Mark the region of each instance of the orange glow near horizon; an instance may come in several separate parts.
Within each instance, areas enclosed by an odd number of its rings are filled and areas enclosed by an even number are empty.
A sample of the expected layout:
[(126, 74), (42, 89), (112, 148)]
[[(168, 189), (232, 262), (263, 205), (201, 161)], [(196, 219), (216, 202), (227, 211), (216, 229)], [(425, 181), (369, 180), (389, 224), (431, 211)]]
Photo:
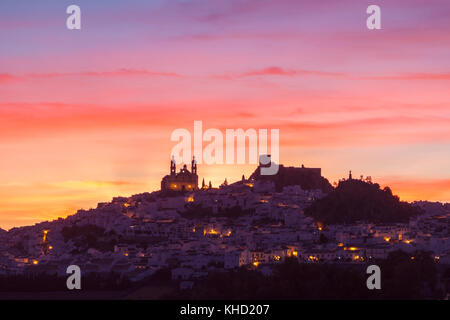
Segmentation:
[[(79, 209), (85, 209), (94, 208), (100, 202), (106, 202), (117, 196), (130, 196), (134, 194), (159, 190), (160, 178), (154, 178), (153, 182), (135, 181), (126, 182), (112, 181), (74, 181), (45, 184), (25, 184), (5, 186), (0, 186), (0, 208), (3, 215), (0, 214), (0, 227), (6, 229), (23, 225), (30, 225), (41, 221), (52, 220), (74, 214)], [(405, 201), (426, 200), (445, 201), (450, 198), (450, 183), (445, 181), (401, 180), (383, 181), (382, 186), (389, 185), (395, 194), (399, 195), (401, 199)], [(223, 177), (212, 178), (208, 176), (205, 180), (213, 180), (213, 185), (218, 186), (223, 181)], [(228, 178), (229, 182), (240, 181), (241, 171), (232, 175), (228, 173), (228, 177), (236, 178), (234, 180)], [(168, 173), (162, 168), (162, 176)], [(249, 175), (252, 171), (247, 169), (247, 174)]]
[[(402, 1), (384, 1), (382, 18), (389, 22), (382, 30), (368, 31), (364, 22), (365, 4), (357, 1), (300, 1), (284, 0), (256, 2), (246, 1), (171, 1), (134, 2), (125, 9), (117, 0), (109, 0), (107, 14), (103, 6), (80, 0), (80, 6), (86, 9), (86, 28), (79, 32), (67, 31), (50, 2), (30, 2), (25, 11), (12, 1), (2, 8), (0, 43), (6, 48), (0, 51), (0, 228), (7, 229), (74, 214), (79, 208), (88, 209), (115, 197), (159, 190), (162, 177), (169, 173), (171, 150), (177, 143), (170, 140), (173, 130), (184, 128), (193, 134), (194, 120), (203, 121), (203, 133), (210, 128), (220, 130), (224, 135), (226, 129), (280, 129), (280, 163), (289, 166), (321, 167), (323, 176), (333, 183), (353, 172), (355, 177), (370, 176), (382, 186), (390, 186), (394, 194), (407, 201), (422, 200), (450, 202), (450, 93), (449, 44), (448, 1), (439, 0), (441, 6), (430, 6), (420, 0), (410, 0), (406, 9)], [(198, 163), (199, 180), (217, 187), (226, 179), (230, 183), (249, 177), (257, 165), (209, 165)]]

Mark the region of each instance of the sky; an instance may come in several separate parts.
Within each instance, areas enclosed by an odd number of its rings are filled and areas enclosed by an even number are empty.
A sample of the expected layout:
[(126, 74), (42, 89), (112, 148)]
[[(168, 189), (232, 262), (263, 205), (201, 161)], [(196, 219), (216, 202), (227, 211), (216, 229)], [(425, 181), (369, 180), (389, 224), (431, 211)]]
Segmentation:
[[(109, 0), (31, 1), (1, 0), (0, 5), (0, 228), (7, 229), (66, 216), (81, 208), (87, 209), (114, 197), (158, 190), (162, 176), (168, 173), (171, 151), (176, 143), (169, 139), (175, 129), (184, 128), (192, 132), (194, 120), (202, 120), (204, 129), (280, 129), (280, 163), (293, 166), (321, 167), (323, 175), (333, 182), (349, 174), (369, 176), (382, 185), (389, 185), (402, 200), (450, 201), (450, 23), (450, 2), (446, 0), (370, 0), (306, 0), (137, 0), (121, 1)], [(254, 165), (203, 165), (198, 168), (199, 176), (217, 186), (226, 178), (230, 183), (252, 173)], [(73, 3), (81, 7), (81, 30), (68, 30), (66, 8)], [(371, 3), (381, 7), (381, 30), (368, 30), (366, 9)]]

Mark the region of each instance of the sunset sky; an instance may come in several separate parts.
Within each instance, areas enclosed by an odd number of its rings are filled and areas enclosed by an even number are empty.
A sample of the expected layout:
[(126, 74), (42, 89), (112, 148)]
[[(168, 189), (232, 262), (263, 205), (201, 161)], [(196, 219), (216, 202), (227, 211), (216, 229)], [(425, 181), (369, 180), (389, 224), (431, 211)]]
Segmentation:
[[(171, 132), (179, 127), (193, 131), (193, 120), (202, 120), (204, 128), (280, 129), (280, 162), (286, 165), (321, 167), (323, 175), (333, 182), (353, 171), (354, 176), (369, 175), (382, 185), (388, 185), (404, 200), (450, 200), (450, 1), (385, 0), (154, 0), (86, 0), (34, 1), (1, 0), (0, 5), (0, 227), (6, 229), (66, 216), (81, 208), (90, 208), (115, 196), (158, 190), (162, 176), (168, 173), (171, 149), (177, 143), (170, 141)], [(254, 171), (253, 165), (218, 166), (199, 165), (199, 176), (217, 186), (226, 178), (231, 182)], [(369, 4), (378, 4), (382, 11), (382, 30), (367, 30), (366, 9)], [(82, 13), (82, 30), (68, 30), (66, 8), (72, 4), (80, 5)]]

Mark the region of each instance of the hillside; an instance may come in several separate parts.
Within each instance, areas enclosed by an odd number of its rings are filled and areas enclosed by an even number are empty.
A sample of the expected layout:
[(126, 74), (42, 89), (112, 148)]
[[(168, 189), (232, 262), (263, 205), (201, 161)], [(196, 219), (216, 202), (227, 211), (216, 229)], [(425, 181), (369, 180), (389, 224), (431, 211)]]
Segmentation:
[(381, 189), (378, 184), (367, 183), (360, 180), (348, 180), (341, 181), (337, 187), (325, 197), (314, 202), (310, 207), (305, 210), (305, 214), (312, 217), (316, 220), (328, 224), (332, 224), (353, 223), (357, 221), (365, 221), (371, 223), (385, 223), (406, 222), (410, 217), (420, 213), (420, 209), (412, 206), (409, 203), (400, 201), (398, 197), (393, 195), (389, 187)]

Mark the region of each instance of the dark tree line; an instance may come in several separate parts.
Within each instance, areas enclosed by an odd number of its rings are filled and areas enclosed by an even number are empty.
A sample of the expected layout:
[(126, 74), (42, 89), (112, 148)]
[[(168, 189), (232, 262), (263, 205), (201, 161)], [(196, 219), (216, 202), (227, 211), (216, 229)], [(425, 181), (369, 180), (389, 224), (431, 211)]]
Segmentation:
[[(59, 277), (55, 274), (38, 273), (24, 273), (24, 274), (4, 276), (0, 276), (0, 292), (63, 292), (67, 291), (66, 280), (67, 282), (67, 277)], [(128, 288), (131, 286), (131, 282), (127, 278), (122, 277), (118, 274), (110, 272), (111, 273), (93, 273), (82, 275), (81, 282), (82, 290), (86, 291), (93, 290), (123, 290)]]
[(275, 299), (292, 300), (305, 299), (439, 299), (444, 297), (445, 293), (439, 286), (436, 264), (429, 254), (424, 252), (416, 252), (413, 260), (408, 253), (398, 251), (390, 254), (387, 260), (377, 262), (381, 269), (381, 290), (369, 290), (366, 285), (366, 281), (369, 276), (366, 272), (367, 265), (311, 264), (302, 264), (294, 259), (289, 259), (285, 262), (275, 267), (271, 276), (265, 276), (261, 273), (253, 270), (242, 269), (232, 272), (211, 274), (207, 279), (196, 284), (192, 290), (178, 291), (174, 294), (164, 297), (168, 299), (234, 299), (238, 300)]
[(360, 180), (347, 180), (340, 182), (336, 189), (331, 192), (325, 197), (316, 201), (309, 207), (305, 210), (305, 214), (313, 217), (316, 221), (320, 221), (326, 224), (336, 224), (353, 223), (357, 221), (364, 221), (374, 223), (382, 223), (407, 222), (409, 218), (421, 212), (419, 208), (411, 206), (409, 203), (400, 201), (398, 197), (393, 195), (391, 190), (387, 187), (382, 190), (378, 184), (367, 183)]
[(84, 253), (88, 248), (93, 248), (100, 251), (113, 251), (114, 247), (117, 243), (120, 238), (117, 234), (113, 231), (106, 233), (104, 228), (94, 225), (87, 225), (79, 226), (73, 225), (75, 226), (65, 227), (60, 231), (63, 237), (65, 242), (72, 240), (77, 248), (78, 253)]

